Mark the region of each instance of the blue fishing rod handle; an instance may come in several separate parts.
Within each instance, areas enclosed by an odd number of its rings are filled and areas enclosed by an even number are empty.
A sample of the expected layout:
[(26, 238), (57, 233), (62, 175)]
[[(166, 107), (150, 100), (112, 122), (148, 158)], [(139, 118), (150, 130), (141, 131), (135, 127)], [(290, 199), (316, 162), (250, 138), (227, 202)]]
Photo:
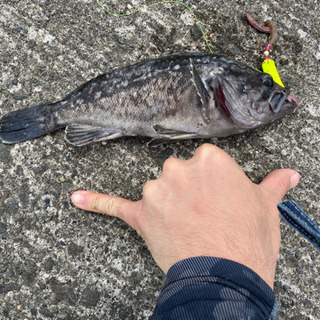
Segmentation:
[(277, 207), (284, 220), (295, 229), (302, 235), (315, 247), (320, 251), (320, 229), (318, 225), (301, 209), (295, 201), (291, 200), (289, 201), (281, 202)]

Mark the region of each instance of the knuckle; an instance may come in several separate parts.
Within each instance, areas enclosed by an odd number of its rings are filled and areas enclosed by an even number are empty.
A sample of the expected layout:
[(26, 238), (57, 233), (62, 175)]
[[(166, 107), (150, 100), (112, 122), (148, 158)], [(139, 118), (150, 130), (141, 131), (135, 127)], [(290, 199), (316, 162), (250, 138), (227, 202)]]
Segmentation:
[(152, 195), (154, 194), (156, 187), (156, 180), (150, 180), (146, 182), (143, 188), (143, 197), (153, 196)]
[(118, 216), (118, 211), (119, 203), (116, 197), (108, 196), (109, 197), (103, 196), (99, 194), (95, 194), (91, 196), (90, 202), (90, 206), (89, 210), (94, 212), (98, 212), (114, 216)]
[(197, 148), (194, 157), (199, 158), (203, 160), (205, 160), (208, 158), (212, 158), (213, 155), (215, 155), (219, 154), (220, 149), (217, 147), (213, 145), (209, 144), (204, 144)]
[(113, 204), (109, 202), (111, 201), (106, 201), (106, 199), (105, 199), (98, 194), (95, 194), (91, 196), (90, 203), (90, 210), (104, 213), (108, 213), (109, 212), (112, 205)]
[(184, 170), (187, 164), (187, 161), (175, 158), (172, 157), (172, 158), (167, 159), (164, 163), (162, 173), (160, 178), (166, 177), (167, 178), (173, 177), (174, 176), (183, 170)]
[(91, 196), (90, 201), (90, 210), (95, 211), (99, 210), (99, 202), (100, 204), (99, 196), (95, 194)]
[(163, 171), (166, 171), (171, 170), (171, 169), (176, 167), (180, 160), (179, 160), (175, 158), (171, 157), (171, 158), (166, 159), (163, 165)]
[(154, 203), (157, 202), (159, 198), (161, 198), (168, 188), (168, 186), (164, 179), (160, 178), (156, 180), (154, 180), (148, 181), (145, 185), (143, 189), (143, 198), (146, 202), (147, 201)]
[(116, 198), (109, 198), (108, 200), (104, 201), (103, 205), (104, 207), (104, 211), (108, 214), (113, 214), (111, 215), (116, 216), (118, 215), (117, 204)]

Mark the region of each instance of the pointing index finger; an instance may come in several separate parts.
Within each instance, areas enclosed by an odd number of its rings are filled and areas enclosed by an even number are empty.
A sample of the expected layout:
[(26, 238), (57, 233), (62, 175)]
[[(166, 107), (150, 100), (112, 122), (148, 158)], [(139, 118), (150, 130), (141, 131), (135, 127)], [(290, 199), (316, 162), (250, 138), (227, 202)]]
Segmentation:
[(115, 217), (119, 217), (128, 223), (125, 217), (120, 212), (119, 208), (123, 206), (123, 205), (132, 204), (132, 202), (123, 198), (89, 191), (76, 191), (71, 197), (72, 202), (79, 208), (88, 211), (100, 213)]

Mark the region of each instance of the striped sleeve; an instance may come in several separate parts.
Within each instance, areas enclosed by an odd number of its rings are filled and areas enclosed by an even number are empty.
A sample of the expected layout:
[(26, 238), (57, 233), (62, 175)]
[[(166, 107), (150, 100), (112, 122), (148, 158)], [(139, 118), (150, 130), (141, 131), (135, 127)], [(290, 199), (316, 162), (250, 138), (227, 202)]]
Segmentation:
[(267, 319), (271, 320), (277, 318), (278, 306), (273, 291), (264, 281), (260, 276), (244, 265), (225, 259), (213, 257), (196, 257), (177, 262), (168, 272), (163, 289), (160, 294), (153, 316), (150, 318), (153, 320), (168, 319), (180, 319), (187, 320), (200, 319), (204, 320), (209, 319), (241, 319), (246, 320)]

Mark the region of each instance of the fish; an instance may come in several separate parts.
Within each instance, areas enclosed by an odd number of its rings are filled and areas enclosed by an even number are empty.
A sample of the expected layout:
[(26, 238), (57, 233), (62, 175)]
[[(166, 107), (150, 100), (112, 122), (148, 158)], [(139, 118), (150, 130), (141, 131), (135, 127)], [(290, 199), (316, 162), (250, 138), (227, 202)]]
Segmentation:
[(114, 69), (83, 84), (58, 102), (38, 105), (4, 114), (0, 120), (0, 138), (4, 144), (13, 144), (36, 138), (61, 129), (65, 128), (65, 140), (72, 145), (80, 146), (127, 136), (142, 136), (149, 137), (154, 141), (173, 141), (185, 139), (224, 137), (241, 133), (265, 125), (293, 112), (298, 107), (299, 101), (295, 96), (273, 81), (272, 76), (261, 72), (228, 57), (220, 55), (214, 55), (204, 52), (181, 52), (115, 69)]

